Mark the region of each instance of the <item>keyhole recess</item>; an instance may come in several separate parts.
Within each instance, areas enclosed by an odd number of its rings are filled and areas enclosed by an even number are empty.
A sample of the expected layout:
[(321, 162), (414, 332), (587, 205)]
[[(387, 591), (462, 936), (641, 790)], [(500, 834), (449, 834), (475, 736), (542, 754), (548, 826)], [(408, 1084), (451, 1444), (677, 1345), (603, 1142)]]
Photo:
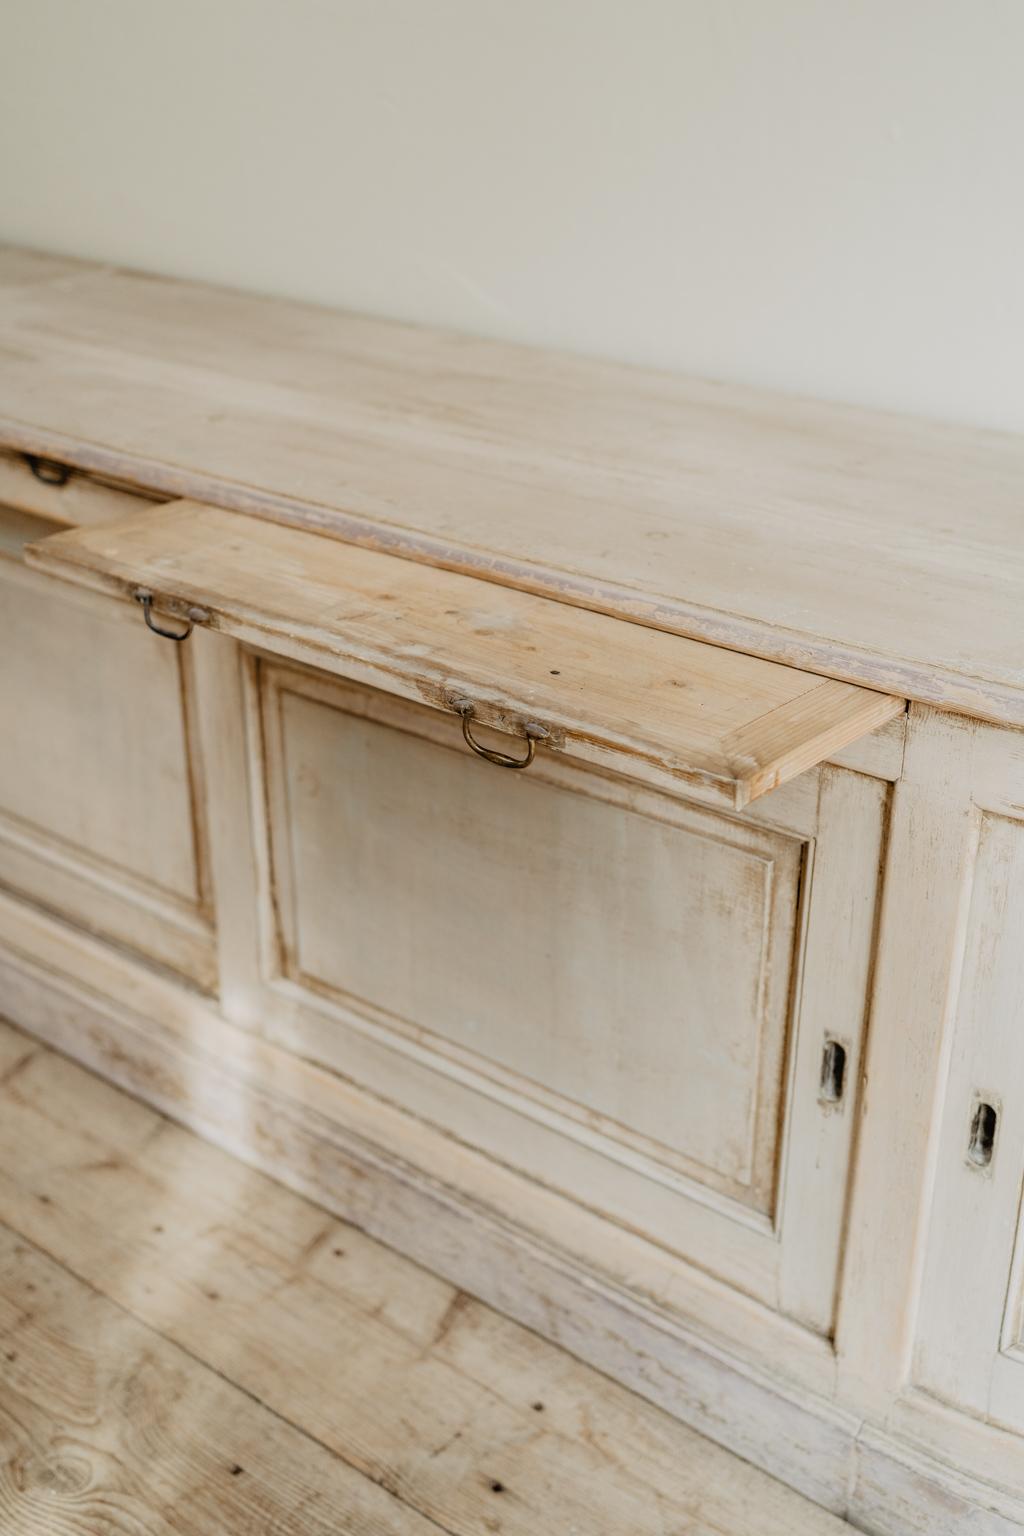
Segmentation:
[(993, 1105), (984, 1101), (977, 1101), (971, 1119), (967, 1157), (975, 1167), (985, 1168), (990, 1165), (993, 1157), (998, 1117), (997, 1112)]
[(841, 1101), (844, 1089), (846, 1069), (846, 1050), (840, 1042), (835, 1040), (827, 1040), (823, 1051), (820, 1078), (820, 1098), (823, 1103), (835, 1104)]

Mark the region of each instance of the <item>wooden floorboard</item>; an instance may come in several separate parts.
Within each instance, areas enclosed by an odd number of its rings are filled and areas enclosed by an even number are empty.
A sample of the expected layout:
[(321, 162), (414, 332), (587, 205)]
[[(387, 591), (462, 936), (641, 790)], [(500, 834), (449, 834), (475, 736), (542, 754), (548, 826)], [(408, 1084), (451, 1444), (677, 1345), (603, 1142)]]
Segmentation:
[(0, 1528), (6, 1536), (320, 1536), (320, 1532), (540, 1536), (837, 1536), (848, 1527), (549, 1344), (12, 1029), (0, 1024)]
[(375, 1536), (437, 1536), (438, 1527), (85, 1284), (7, 1228), (0, 1226), (0, 1335), (3, 1339), (3, 1392), (0, 1398), (0, 1529), (8, 1536), (129, 1536), (214, 1533), (237, 1536), (264, 1530), (278, 1536), (336, 1536), (340, 1530)]

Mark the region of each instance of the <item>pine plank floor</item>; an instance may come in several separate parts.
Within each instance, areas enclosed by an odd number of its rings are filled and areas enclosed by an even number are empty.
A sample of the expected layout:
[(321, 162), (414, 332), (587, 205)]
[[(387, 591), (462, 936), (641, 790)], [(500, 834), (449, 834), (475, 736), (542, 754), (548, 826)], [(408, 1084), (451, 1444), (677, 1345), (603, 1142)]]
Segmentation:
[(5, 1536), (486, 1536), (839, 1536), (851, 1528), (551, 1345), (5, 1024), (0, 1023), (0, 1531)]

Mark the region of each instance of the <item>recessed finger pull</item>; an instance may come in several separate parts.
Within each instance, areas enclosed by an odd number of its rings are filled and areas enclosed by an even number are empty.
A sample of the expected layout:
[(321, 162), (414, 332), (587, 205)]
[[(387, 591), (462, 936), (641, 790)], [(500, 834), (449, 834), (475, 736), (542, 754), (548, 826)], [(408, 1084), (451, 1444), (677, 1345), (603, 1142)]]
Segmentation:
[(195, 623), (205, 621), (210, 616), (206, 610), (196, 607), (188, 608), (185, 620), (187, 627), (180, 631), (174, 631), (163, 627), (155, 621), (152, 615), (153, 593), (147, 589), (138, 588), (132, 596), (141, 604), (146, 625), (155, 634), (179, 643), (190, 637)]
[(543, 727), (530, 722), (524, 727), (525, 753), (521, 758), (483, 746), (472, 735), (471, 724), (474, 713), (474, 707), (469, 701), (456, 705), (462, 720), (462, 727), (464, 738), (474, 753), (497, 766), (517, 770), (524, 769), (532, 763), (535, 754), (536, 740), (547, 734)]

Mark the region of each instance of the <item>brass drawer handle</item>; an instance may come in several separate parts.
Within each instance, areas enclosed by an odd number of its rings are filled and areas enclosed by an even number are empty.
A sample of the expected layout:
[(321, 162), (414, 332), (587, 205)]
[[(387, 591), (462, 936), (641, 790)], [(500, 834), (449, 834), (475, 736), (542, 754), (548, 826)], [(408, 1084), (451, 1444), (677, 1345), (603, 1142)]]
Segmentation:
[(53, 460), (31, 454), (24, 454), (25, 460), (35, 478), (44, 484), (59, 487), (65, 485), (71, 476), (72, 471), (70, 467)]
[(461, 716), (463, 736), (472, 751), (489, 762), (502, 767), (517, 770), (526, 769), (534, 759), (537, 738), (547, 734), (543, 727), (529, 722), (524, 729), (524, 737), (526, 744), (526, 755), (519, 758), (483, 746), (474, 739), (471, 730), (471, 722), (474, 712), (474, 706), (468, 701), (456, 705)]
[(196, 607), (189, 608), (187, 612), (187, 628), (180, 632), (175, 632), (162, 627), (153, 620), (152, 613), (153, 593), (146, 589), (140, 588), (133, 593), (134, 598), (141, 604), (146, 625), (155, 634), (179, 643), (189, 638), (196, 622), (204, 622), (209, 616), (206, 610)]

